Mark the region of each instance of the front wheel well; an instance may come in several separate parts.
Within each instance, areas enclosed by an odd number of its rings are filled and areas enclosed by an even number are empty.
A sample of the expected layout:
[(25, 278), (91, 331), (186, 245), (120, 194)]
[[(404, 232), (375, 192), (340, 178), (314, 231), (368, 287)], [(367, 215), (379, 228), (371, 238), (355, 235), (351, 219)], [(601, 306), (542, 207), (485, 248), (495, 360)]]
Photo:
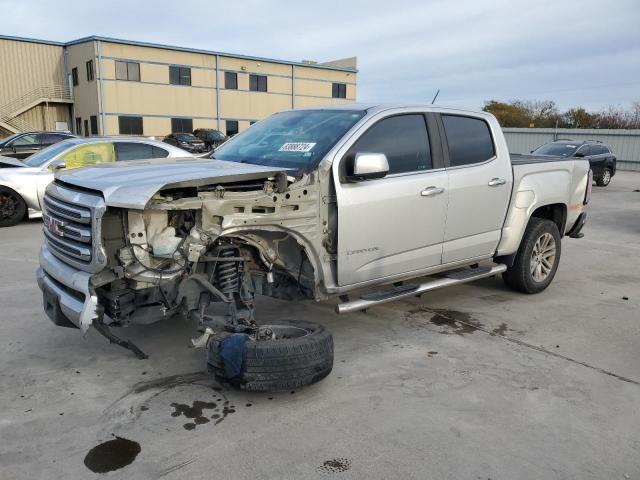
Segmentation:
[(553, 221), (557, 226), (561, 236), (564, 236), (565, 227), (567, 215), (567, 208), (565, 204), (557, 203), (542, 206), (537, 208), (531, 215), (531, 218), (541, 218)]

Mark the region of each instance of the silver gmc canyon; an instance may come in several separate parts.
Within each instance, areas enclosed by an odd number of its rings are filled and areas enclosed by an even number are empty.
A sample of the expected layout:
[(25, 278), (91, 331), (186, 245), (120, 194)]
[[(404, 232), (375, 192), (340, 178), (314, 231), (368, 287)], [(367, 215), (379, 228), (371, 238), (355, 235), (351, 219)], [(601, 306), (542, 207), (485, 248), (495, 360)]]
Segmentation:
[(206, 159), (162, 159), (97, 165), (65, 172), (48, 186), (44, 200), (44, 239), (37, 276), (47, 314), (56, 325), (96, 329), (110, 340), (145, 358), (139, 347), (115, 334), (113, 328), (187, 315), (197, 323), (200, 335), (193, 343), (206, 348), (208, 368), (219, 378), (247, 390), (280, 390), (312, 383), (328, 375), (333, 365), (333, 339), (323, 326), (303, 321), (261, 318), (254, 310), (255, 294), (293, 300), (338, 298), (337, 313), (359, 310), (443, 287), (501, 274), (509, 287), (525, 293), (537, 293), (548, 287), (559, 265), (562, 237), (580, 238), (591, 188), (591, 172), (587, 160), (510, 155), (498, 122), (489, 114), (427, 106), (349, 104), (345, 106), (295, 110), (274, 114), (226, 142)]

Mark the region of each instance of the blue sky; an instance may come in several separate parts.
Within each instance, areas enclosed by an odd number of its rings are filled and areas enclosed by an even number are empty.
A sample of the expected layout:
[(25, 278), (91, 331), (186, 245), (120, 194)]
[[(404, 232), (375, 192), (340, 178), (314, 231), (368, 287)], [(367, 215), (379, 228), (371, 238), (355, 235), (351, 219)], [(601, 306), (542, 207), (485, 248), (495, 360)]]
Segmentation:
[(102, 2), (19, 0), (0, 0), (0, 9), (3, 13), (2, 34), (64, 41), (92, 34), (128, 39), (291, 60), (311, 59), (323, 61), (356, 55), (360, 65), (358, 101), (430, 102), (436, 90), (440, 89), (439, 104), (479, 109), (487, 99), (547, 99), (556, 101), (561, 108), (579, 106), (594, 109), (640, 101), (640, 0), (611, 0), (607, 2), (590, 0), (490, 1), (378, 1), (307, 2), (299, 1), (165, 1), (143, 2), (114, 0)]

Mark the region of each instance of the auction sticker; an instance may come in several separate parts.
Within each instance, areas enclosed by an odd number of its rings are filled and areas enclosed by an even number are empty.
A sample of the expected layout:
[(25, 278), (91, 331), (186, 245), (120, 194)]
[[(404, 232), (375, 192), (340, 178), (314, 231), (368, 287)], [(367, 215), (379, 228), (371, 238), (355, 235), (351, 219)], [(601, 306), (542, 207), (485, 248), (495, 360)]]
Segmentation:
[(286, 152), (308, 152), (312, 150), (316, 143), (299, 142), (292, 142), (290, 143), (286, 143), (281, 146), (279, 151)]

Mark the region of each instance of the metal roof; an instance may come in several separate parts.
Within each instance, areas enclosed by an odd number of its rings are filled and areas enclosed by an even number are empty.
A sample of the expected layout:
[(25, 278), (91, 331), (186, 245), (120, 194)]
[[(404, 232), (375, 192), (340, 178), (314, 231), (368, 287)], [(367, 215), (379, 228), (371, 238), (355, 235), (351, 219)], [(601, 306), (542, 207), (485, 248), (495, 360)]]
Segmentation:
[(94, 41), (101, 41), (105, 42), (161, 49), (218, 56), (224, 57), (283, 64), (312, 68), (350, 72), (356, 73), (357, 69), (327, 65), (320, 63), (314, 64), (252, 56), (222, 52), (209, 50), (190, 48), (161, 44), (120, 39), (110, 37), (98, 36), (93, 35), (65, 42), (61, 42), (38, 39), (23, 37), (0, 35), (0, 40), (6, 40), (45, 44), (50, 45), (66, 47), (73, 45)]

